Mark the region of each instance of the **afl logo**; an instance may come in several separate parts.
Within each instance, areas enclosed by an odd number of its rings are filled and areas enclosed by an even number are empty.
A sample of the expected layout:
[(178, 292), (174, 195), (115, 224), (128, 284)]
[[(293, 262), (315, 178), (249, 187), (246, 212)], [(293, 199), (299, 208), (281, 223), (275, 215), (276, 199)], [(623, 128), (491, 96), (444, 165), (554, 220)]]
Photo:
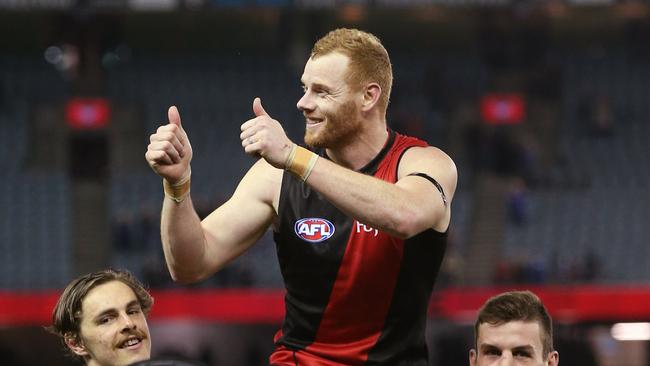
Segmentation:
[(334, 225), (328, 220), (320, 218), (304, 218), (296, 222), (294, 228), (296, 235), (307, 242), (316, 243), (324, 241), (332, 236), (335, 231)]

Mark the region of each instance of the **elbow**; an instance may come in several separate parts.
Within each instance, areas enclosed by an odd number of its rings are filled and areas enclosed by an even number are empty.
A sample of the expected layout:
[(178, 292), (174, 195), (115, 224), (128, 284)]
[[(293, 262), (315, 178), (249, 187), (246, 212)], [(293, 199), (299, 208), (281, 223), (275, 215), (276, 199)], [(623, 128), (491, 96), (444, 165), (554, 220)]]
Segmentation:
[(394, 223), (393, 235), (400, 239), (406, 240), (420, 233), (428, 228), (428, 225), (424, 217), (414, 210), (408, 209), (403, 209), (398, 214)]
[(209, 277), (213, 274), (221, 270), (225, 264), (224, 262), (217, 267), (210, 270), (206, 269), (206, 267), (202, 267), (199, 265), (195, 265), (200, 268), (198, 270), (192, 271), (183, 270), (179, 268), (176, 268), (170, 265), (168, 267), (172, 280), (176, 283), (184, 285), (188, 285), (203, 281)]
[(174, 282), (178, 284), (185, 285), (189, 285), (198, 282), (195, 278), (183, 276), (180, 276), (175, 274), (171, 274), (171, 277)]
[(203, 277), (199, 273), (182, 271), (175, 269), (170, 266), (169, 271), (171, 277), (174, 282), (179, 284), (186, 285), (192, 284), (203, 280)]

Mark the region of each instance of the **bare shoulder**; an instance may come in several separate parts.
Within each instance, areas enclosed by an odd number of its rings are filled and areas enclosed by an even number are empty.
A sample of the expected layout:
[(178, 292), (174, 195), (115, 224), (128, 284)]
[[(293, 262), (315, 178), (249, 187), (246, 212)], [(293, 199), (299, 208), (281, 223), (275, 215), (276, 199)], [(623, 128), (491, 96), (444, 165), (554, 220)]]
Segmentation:
[(433, 178), (442, 185), (448, 197), (451, 198), (456, 190), (458, 175), (456, 165), (450, 156), (440, 149), (432, 146), (426, 147), (414, 147), (407, 150), (402, 157), (398, 170), (398, 180), (403, 178), (413, 173), (423, 173), (428, 175)]
[(254, 174), (257, 178), (266, 179), (270, 181), (276, 181), (280, 184), (283, 174), (283, 170), (276, 168), (271, 165), (264, 159), (258, 159), (255, 163), (249, 170), (248, 174)]
[(457, 177), (457, 171), (455, 163), (450, 156), (440, 149), (432, 146), (425, 147), (414, 147), (407, 150), (404, 154), (400, 162), (399, 171), (399, 178), (415, 172), (437, 172), (452, 176), (455, 178)]

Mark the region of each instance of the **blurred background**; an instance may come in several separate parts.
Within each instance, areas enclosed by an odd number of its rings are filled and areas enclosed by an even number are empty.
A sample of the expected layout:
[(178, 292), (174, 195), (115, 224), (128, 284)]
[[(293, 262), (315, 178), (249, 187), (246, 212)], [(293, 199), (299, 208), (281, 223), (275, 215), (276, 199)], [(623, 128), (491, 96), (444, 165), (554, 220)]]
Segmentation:
[(283, 287), (270, 234), (225, 269), (199, 285), (182, 286), (172, 283), (164, 263), (159, 236), (159, 213), (163, 196), (160, 181), (143, 160), (150, 133), (165, 122), (168, 105), (178, 105), (194, 150), (192, 197), (202, 217), (226, 200), (253, 161), (240, 148), (239, 125), (252, 116), (252, 99), (259, 95), (267, 111), (282, 123), (292, 139), (300, 141), (305, 124), (295, 105), (301, 94), (299, 78), (313, 42), (335, 27), (357, 27), (378, 35), (390, 53), (395, 77), (388, 118), (391, 129), (417, 136), (446, 151), (458, 165), (459, 178), (446, 257), (432, 298), (428, 328), (431, 365), (449, 366), (466, 365), (476, 310), (491, 295), (506, 289), (532, 289), (545, 301), (555, 320), (555, 342), (563, 366), (650, 366), (650, 269), (650, 163), (650, 5), (644, 1), (580, 0), (17, 0), (0, 2), (0, 326), (0, 365), (77, 365), (63, 356), (59, 340), (43, 331), (62, 288), (77, 275), (108, 267), (129, 269), (151, 289), (157, 301), (150, 317), (154, 356), (199, 360), (208, 365), (263, 365), (273, 348), (272, 338), (283, 317)]

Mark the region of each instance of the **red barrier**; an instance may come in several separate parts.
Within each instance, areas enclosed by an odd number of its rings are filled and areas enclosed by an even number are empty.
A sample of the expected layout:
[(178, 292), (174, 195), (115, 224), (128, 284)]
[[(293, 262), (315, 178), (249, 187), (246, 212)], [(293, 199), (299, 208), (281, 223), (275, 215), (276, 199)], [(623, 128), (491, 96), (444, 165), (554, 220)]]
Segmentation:
[(473, 322), (479, 307), (490, 297), (507, 290), (518, 290), (527, 289), (532, 291), (540, 297), (556, 322), (569, 323), (599, 321), (619, 321), (650, 320), (650, 285), (620, 285), (616, 286), (594, 285), (581, 285), (579, 286), (524, 286), (517, 288), (462, 288), (448, 289), (434, 294), (431, 304), (430, 313), (439, 317), (462, 322)]
[[(187, 318), (213, 322), (279, 324), (284, 316), (284, 290), (246, 289), (177, 289), (179, 290), (152, 291), (155, 301), (150, 320)], [(598, 321), (633, 321), (650, 320), (650, 286), (645, 285), (637, 286), (558, 286), (524, 287), (536, 293), (543, 300), (556, 322), (568, 323)], [(49, 325), (51, 313), (60, 291), (42, 292), (0, 292), (0, 326)], [(472, 322), (478, 309), (487, 298), (501, 292), (515, 288), (452, 288), (434, 292), (431, 303), (430, 316), (461, 322)]]

